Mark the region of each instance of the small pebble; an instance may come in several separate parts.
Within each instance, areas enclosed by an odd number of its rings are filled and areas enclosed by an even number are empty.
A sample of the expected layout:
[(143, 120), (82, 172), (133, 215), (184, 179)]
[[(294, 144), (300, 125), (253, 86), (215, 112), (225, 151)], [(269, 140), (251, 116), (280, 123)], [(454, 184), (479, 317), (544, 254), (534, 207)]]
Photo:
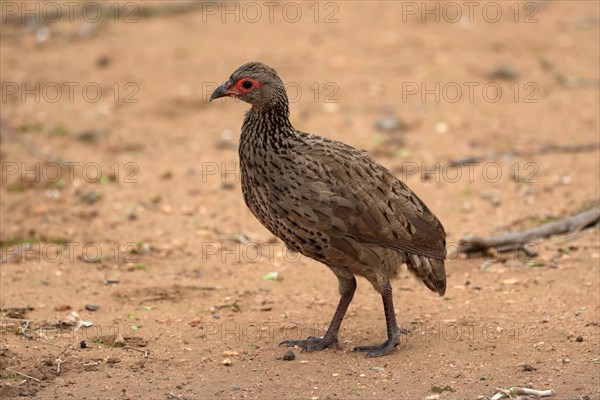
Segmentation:
[(81, 341), (80, 344), (80, 348), (83, 349), (87, 348), (87, 343), (85, 341)]
[(577, 336), (576, 339), (577, 342), (583, 342), (584, 338), (581, 336)]
[(99, 306), (95, 304), (86, 304), (85, 307), (86, 310), (91, 311), (97, 311), (99, 308)]
[(121, 359), (117, 357), (110, 357), (107, 359), (107, 363), (112, 364), (120, 363), (121, 361)]
[(100, 200), (101, 196), (96, 190), (92, 190), (80, 196), (81, 201), (88, 204), (94, 204)]
[(295, 359), (296, 357), (293, 351), (291, 350), (289, 350), (284, 354), (283, 359), (283, 360), (287, 361), (291, 361)]
[(523, 370), (526, 371), (534, 371), (538, 369), (532, 366), (528, 364), (524, 364), (523, 366)]
[(403, 131), (408, 130), (408, 125), (404, 122), (400, 120), (397, 116), (393, 115), (389, 115), (375, 122), (374, 127), (379, 130), (386, 132), (399, 131)]
[(232, 364), (232, 363), (231, 359), (227, 358), (225, 359), (224, 359), (221, 363), (226, 366), (231, 366)]
[(109, 56), (103, 55), (96, 59), (96, 64), (97, 66), (102, 68), (106, 67), (110, 64), (111, 60), (111, 59)]
[(489, 74), (488, 77), (489, 79), (508, 80), (514, 80), (518, 79), (519, 75), (520, 75), (518, 71), (513, 67), (509, 65), (501, 65)]

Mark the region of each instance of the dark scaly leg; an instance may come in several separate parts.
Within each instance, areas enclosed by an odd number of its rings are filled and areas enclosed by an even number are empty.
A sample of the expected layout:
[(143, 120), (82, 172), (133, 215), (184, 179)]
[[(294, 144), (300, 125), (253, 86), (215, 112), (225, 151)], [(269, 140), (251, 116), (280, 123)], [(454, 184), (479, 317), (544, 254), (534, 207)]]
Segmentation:
[(386, 342), (378, 345), (371, 345), (354, 347), (354, 351), (363, 351), (367, 352), (366, 357), (376, 357), (388, 354), (394, 347), (400, 343), (400, 334), (404, 333), (408, 333), (408, 331), (399, 328), (396, 321), (394, 310), (391, 284), (387, 282), (382, 291), (382, 298), (385, 312), (387, 332), (388, 338)]
[(349, 305), (351, 302), (356, 289), (356, 281), (354, 277), (350, 278), (338, 276), (340, 293), (341, 297), (335, 313), (331, 322), (324, 336), (320, 338), (312, 336), (305, 340), (284, 340), (279, 345), (285, 345), (289, 347), (297, 346), (302, 348), (302, 352), (308, 352), (315, 351), (334, 346), (338, 347), (338, 332)]

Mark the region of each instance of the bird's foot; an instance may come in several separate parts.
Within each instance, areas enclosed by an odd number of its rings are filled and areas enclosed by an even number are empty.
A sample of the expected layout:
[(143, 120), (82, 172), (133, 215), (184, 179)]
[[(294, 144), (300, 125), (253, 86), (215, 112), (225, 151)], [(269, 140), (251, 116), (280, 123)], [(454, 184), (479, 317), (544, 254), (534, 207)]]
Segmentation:
[(387, 341), (381, 344), (375, 345), (356, 346), (352, 349), (355, 351), (367, 352), (366, 357), (379, 357), (388, 354), (396, 346), (400, 344), (400, 334), (407, 334), (411, 332), (409, 330), (397, 328), (392, 337), (389, 337)]
[(338, 347), (338, 341), (337, 336), (332, 335), (327, 337), (327, 335), (319, 338), (312, 336), (309, 337), (305, 340), (286, 340), (282, 341), (279, 345), (284, 345), (288, 347), (292, 347), (296, 346), (300, 347), (302, 352), (309, 352), (322, 350), (326, 348), (334, 347)]

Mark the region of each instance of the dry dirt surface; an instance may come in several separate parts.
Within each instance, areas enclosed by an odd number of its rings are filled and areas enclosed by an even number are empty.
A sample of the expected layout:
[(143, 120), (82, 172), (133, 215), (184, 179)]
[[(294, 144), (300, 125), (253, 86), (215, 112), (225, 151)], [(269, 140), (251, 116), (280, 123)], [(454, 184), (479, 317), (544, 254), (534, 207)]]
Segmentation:
[[(390, 1), (288, 2), (2, 2), (1, 61), (1, 309), (0, 397), (54, 399), (210, 399), (214, 398), (379, 399), (484, 399), (512, 386), (554, 391), (552, 399), (599, 399), (599, 236), (597, 227), (569, 236), (559, 235), (534, 243), (535, 257), (514, 250), (482, 270), (482, 256), (454, 256), (458, 241), (467, 234), (489, 235), (529, 228), (597, 205), (599, 196), (599, 3), (595, 1), (516, 1), (433, 2)], [(439, 298), (405, 272), (393, 284), (398, 321), (410, 332), (389, 356), (368, 359), (351, 346), (384, 340), (385, 322), (380, 296), (362, 279), (342, 327), (339, 348), (308, 354), (292, 348), (296, 359), (285, 361), (281, 339), (323, 335), (339, 299), (335, 276), (321, 264), (292, 253), (258, 223), (244, 205), (239, 182), (237, 144), (246, 104), (230, 99), (209, 103), (208, 96), (238, 65), (256, 59), (276, 68), (288, 86), (293, 124), (300, 130), (324, 135), (365, 150), (409, 184), (443, 222), (448, 234), (447, 293)], [(478, 163), (453, 166), (450, 161), (482, 156)]]

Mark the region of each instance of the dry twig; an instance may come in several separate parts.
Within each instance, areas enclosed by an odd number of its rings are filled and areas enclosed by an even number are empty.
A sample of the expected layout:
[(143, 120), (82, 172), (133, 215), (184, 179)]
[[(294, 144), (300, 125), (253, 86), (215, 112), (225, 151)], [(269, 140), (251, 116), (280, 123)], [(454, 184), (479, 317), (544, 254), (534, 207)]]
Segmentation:
[(0, 259), (0, 264), (2, 264), (6, 263), (19, 255), (25, 251), (31, 249), (32, 245), (31, 243), (25, 243), (20, 246), (13, 252), (6, 255)]
[(496, 160), (510, 160), (518, 157), (535, 155), (536, 154), (567, 154), (597, 151), (600, 150), (600, 146), (596, 143), (591, 143), (589, 144), (559, 145), (547, 144), (531, 151), (521, 151), (515, 150), (503, 152), (493, 152), (481, 155), (482, 156), (471, 156), (462, 158), (455, 161), (452, 161), (448, 164), (459, 166), (471, 164), (475, 164), (487, 161)]
[(549, 397), (554, 394), (552, 390), (539, 390), (526, 388), (516, 387), (512, 387), (506, 390), (501, 388), (495, 389), (499, 392), (490, 398), (490, 400), (499, 400), (505, 398), (515, 398), (515, 396), (526, 396), (531, 395), (541, 397)]
[(15, 373), (24, 377), (35, 381), (41, 383), (42, 381), (36, 378), (18, 371), (8, 368), (4, 367), (5, 370)]
[(500, 251), (512, 250), (516, 248), (527, 251), (526, 245), (532, 244), (537, 240), (545, 238), (554, 235), (575, 232), (579, 232), (586, 227), (596, 224), (600, 219), (600, 208), (595, 208), (576, 215), (566, 217), (557, 221), (550, 222), (531, 229), (519, 232), (513, 232), (501, 235), (489, 237), (484, 237), (472, 235), (464, 238), (459, 242), (459, 252), (468, 254), (485, 251), (490, 248), (494, 248)]

